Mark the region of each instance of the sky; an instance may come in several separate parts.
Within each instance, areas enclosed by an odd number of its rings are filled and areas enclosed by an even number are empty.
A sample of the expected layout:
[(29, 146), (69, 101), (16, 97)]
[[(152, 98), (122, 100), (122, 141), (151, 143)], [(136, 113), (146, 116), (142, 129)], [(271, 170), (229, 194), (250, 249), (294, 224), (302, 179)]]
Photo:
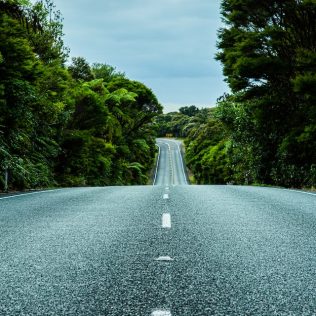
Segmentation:
[(220, 0), (96, 0), (92, 1), (82, 0), (55, 0), (56, 9), (60, 10), (64, 19), (64, 43), (70, 50), (70, 57), (83, 57), (90, 63), (98, 62), (110, 64), (126, 74), (129, 79), (140, 81), (153, 90), (159, 101), (164, 107), (164, 112), (169, 112), (177, 109), (182, 106), (195, 105), (199, 107), (207, 107), (214, 106), (218, 97), (229, 91), (223, 77), (221, 64), (214, 59), (216, 52), (217, 30), (221, 27), (220, 10)]

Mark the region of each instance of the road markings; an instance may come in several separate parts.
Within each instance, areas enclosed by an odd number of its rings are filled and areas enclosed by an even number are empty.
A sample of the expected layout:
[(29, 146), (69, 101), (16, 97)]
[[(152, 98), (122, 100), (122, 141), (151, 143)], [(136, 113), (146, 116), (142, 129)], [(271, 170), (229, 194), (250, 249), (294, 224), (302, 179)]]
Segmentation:
[(173, 183), (174, 183), (174, 173), (172, 161), (171, 153), (169, 153), (169, 166), (170, 170), (169, 168), (170, 182)]
[(170, 316), (172, 315), (170, 310), (168, 309), (158, 309), (154, 310), (151, 314), (151, 316)]
[(187, 180), (186, 175), (184, 169), (184, 164), (180, 148), (180, 146), (178, 143), (178, 148), (181, 162), (182, 170), (184, 178), (185, 184), (187, 184)]
[(173, 261), (174, 259), (169, 256), (160, 256), (154, 260), (159, 261), (168, 261), (166, 262), (170, 261)]
[(167, 193), (163, 195), (163, 199), (169, 199), (169, 194)]
[(162, 227), (165, 228), (171, 228), (171, 217), (170, 213), (164, 213), (162, 216)]
[(180, 157), (181, 163), (181, 167), (184, 179), (185, 184), (188, 184), (188, 181), (185, 173), (184, 164), (183, 158), (182, 156), (179, 142), (174, 140), (168, 140), (168, 141), (173, 143), (174, 145), (178, 147), (178, 149)]
[(300, 193), (305, 194), (316, 196), (316, 194), (311, 192), (301, 191), (293, 189), (281, 189), (287, 191)]
[(28, 193), (24, 193), (20, 194), (12, 195), (4, 197), (0, 197), (0, 200), (4, 199), (8, 199), (12, 198), (21, 197), (23, 196), (36, 194), (52, 192), (59, 191), (67, 189), (65, 188), (61, 189), (56, 189), (40, 191), (32, 192)]
[(164, 145), (165, 143), (168, 147), (169, 152), (171, 150), (170, 146), (171, 145), (165, 142)]
[(156, 145), (158, 148), (158, 155), (156, 167), (155, 172), (153, 184), (153, 186), (155, 186), (157, 177), (159, 163), (160, 157), (160, 146), (156, 144)]
[(174, 173), (172, 161), (171, 151), (171, 147), (169, 143), (164, 143), (168, 146), (169, 154), (169, 165), (170, 169), (169, 170), (170, 178), (170, 182), (173, 183), (174, 181)]

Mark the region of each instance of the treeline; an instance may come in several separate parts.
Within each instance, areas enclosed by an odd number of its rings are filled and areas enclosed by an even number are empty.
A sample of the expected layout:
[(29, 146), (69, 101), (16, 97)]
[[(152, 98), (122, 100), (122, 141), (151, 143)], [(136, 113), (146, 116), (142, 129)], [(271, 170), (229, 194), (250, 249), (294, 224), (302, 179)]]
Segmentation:
[(315, 0), (254, 1), (223, 0), (222, 5), (222, 17), (227, 26), (219, 31), (218, 53), (217, 58), (224, 65), (224, 73), (232, 91), (232, 95), (224, 96), (218, 104), (217, 117), (224, 125), (229, 135), (225, 145), (232, 173), (231, 179), (239, 183), (261, 183), (293, 187), (316, 186), (316, 4)]
[(190, 118), (180, 113), (174, 113), (163, 118), (164, 126), (170, 125), (177, 135), (187, 137), (185, 141), (187, 148), (187, 162), (194, 174), (198, 183), (229, 183), (248, 184), (253, 183), (294, 187), (316, 187), (316, 2), (311, 0), (258, 1), (254, 0), (223, 0), (222, 5), (222, 16), (226, 26), (219, 31), (218, 49), (217, 59), (224, 65), (224, 74), (232, 92), (220, 98), (216, 108), (208, 111), (208, 116), (198, 114)]
[(34, 4), (24, 0), (0, 1), (0, 175), (0, 189), (4, 189), (7, 181), (9, 189), (20, 189), (55, 186), (145, 184), (155, 155), (155, 136), (151, 126), (153, 117), (162, 112), (162, 108), (152, 91), (141, 83), (130, 80), (122, 73), (116, 71), (114, 67), (104, 64), (97, 63), (90, 65), (83, 57), (73, 58), (70, 66), (65, 65), (69, 53), (63, 42), (62, 19), (51, 0), (39, 1)]

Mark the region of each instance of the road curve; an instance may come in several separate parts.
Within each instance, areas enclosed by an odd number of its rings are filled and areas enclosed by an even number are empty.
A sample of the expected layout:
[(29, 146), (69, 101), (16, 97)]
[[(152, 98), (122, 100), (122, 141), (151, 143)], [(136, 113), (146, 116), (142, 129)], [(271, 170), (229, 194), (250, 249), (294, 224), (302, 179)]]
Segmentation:
[(180, 141), (171, 139), (158, 138), (156, 143), (159, 148), (159, 153), (156, 173), (154, 181), (154, 185), (184, 185), (188, 184), (182, 155), (181, 150), (182, 143)]
[[(0, 203), (0, 315), (41, 315), (176, 316), (242, 315), (313, 316), (316, 312), (315, 290), (316, 286), (316, 194), (280, 189), (243, 186), (217, 186), (171, 185), (181, 181), (181, 173), (172, 181), (168, 180), (168, 166), (161, 165), (157, 177), (159, 185), (149, 186), (90, 188), (73, 188), (2, 197)], [(159, 174), (162, 169), (166, 173), (165, 177)], [(166, 164), (168, 159), (162, 160), (161, 164)]]

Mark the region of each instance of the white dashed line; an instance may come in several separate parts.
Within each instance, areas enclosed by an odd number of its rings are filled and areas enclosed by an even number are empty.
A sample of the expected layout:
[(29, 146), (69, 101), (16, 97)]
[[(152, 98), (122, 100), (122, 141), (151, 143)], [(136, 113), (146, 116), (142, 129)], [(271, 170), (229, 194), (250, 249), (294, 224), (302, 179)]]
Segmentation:
[(173, 261), (174, 259), (169, 256), (161, 256), (155, 259), (157, 261)]
[(171, 311), (166, 309), (156, 309), (158, 310), (154, 310), (151, 314), (151, 316), (171, 316)]
[(169, 199), (169, 194), (167, 193), (163, 195), (163, 199)]
[(162, 216), (162, 227), (165, 228), (171, 228), (171, 217), (170, 213), (164, 213)]
[(165, 143), (168, 147), (169, 152), (171, 149), (170, 144), (169, 144), (165, 142), (164, 145)]
[(184, 167), (184, 163), (183, 158), (181, 153), (180, 144), (178, 141), (170, 140), (168, 141), (171, 142), (176, 146), (178, 147), (179, 155), (180, 155), (181, 167), (184, 179), (185, 184), (188, 184), (188, 182), (185, 171)]

